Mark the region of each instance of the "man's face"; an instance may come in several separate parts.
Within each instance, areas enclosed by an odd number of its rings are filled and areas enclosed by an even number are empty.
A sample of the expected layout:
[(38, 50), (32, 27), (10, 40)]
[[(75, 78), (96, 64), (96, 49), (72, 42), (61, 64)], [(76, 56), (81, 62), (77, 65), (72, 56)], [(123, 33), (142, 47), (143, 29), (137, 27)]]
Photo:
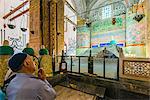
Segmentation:
[(28, 72), (33, 73), (34, 73), (34, 72), (36, 68), (35, 69), (35, 64), (31, 56), (28, 55), (24, 62), (24, 67), (25, 65), (26, 70), (28, 70)]

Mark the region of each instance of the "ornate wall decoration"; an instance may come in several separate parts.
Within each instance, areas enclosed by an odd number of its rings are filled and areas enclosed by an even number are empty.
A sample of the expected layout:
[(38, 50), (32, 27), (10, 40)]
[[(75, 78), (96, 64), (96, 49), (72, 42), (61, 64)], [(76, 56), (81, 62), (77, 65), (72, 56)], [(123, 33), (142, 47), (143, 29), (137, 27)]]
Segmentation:
[(22, 49), (25, 45), (26, 44), (22, 42), (21, 38), (18, 38), (8, 37), (9, 41), (12, 43), (9, 45), (15, 49), (22, 50)]
[(138, 77), (150, 78), (150, 61), (132, 61), (124, 60), (123, 65), (123, 74), (125, 75), (129, 75), (132, 76), (130, 75)]

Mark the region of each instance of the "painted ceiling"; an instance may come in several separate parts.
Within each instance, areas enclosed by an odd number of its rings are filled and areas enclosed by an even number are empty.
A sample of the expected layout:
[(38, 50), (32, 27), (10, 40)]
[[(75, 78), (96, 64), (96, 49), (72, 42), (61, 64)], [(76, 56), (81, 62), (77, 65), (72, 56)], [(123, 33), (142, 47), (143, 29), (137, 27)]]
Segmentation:
[(126, 7), (130, 7), (131, 6), (135, 3), (139, 1), (144, 1), (142, 0), (72, 0), (70, 1), (74, 4), (73, 5), (79, 16), (83, 17), (81, 18), (86, 18), (92, 9), (95, 9), (99, 7), (100, 6), (104, 6), (111, 3), (121, 1), (125, 4)]

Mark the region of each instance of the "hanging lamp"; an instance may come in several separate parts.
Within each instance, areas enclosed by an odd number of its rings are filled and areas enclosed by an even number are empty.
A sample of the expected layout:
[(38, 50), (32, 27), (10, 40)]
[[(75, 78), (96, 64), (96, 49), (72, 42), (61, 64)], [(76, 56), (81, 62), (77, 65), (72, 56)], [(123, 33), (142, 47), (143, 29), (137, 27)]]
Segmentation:
[(116, 17), (112, 18), (112, 25), (115, 25), (116, 23), (116, 18), (114, 18)]
[[(21, 25), (23, 25), (23, 26), (20, 26), (20, 28), (22, 32), (26, 32), (27, 31), (27, 25), (26, 25), (26, 28), (25, 28), (25, 15), (22, 16)], [(28, 22), (28, 16), (27, 16), (27, 22)], [(23, 7), (23, 11), (24, 11), (24, 7)], [(23, 1), (24, 2), (24, 0)], [(28, 24), (28, 23), (27, 24)]]
[(12, 24), (7, 24), (7, 25), (10, 29), (14, 29), (16, 26)]
[(143, 4), (142, 2), (142, 7), (143, 13), (142, 14), (138, 14), (138, 11), (137, 13), (139, 4), (137, 1), (137, 6), (136, 13), (135, 17), (133, 19), (137, 21), (138, 22), (140, 22), (145, 16), (144, 11)]
[[(10, 21), (11, 17), (8, 21), (8, 22), (7, 26), (11, 29), (12, 29), (16, 28), (15, 21), (14, 19), (14, 23), (13, 25), (11, 19)], [(12, 10), (9, 11), (12, 12)]]
[[(6, 27), (5, 18), (4, 21), (4, 25), (3, 23), (4, 30)], [(4, 1), (4, 15), (5, 13), (5, 0)]]
[(22, 17), (21, 24), (20, 28), (22, 32), (26, 32), (27, 30), (27, 28), (25, 28), (25, 16), (23, 15)]

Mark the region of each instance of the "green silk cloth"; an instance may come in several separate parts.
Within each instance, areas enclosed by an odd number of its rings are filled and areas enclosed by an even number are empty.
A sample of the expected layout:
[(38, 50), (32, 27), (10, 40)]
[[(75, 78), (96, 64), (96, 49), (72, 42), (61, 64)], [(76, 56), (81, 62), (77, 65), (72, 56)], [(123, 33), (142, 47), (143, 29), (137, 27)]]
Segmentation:
[(0, 55), (13, 55), (14, 53), (14, 51), (12, 47), (8, 46), (0, 46)]
[(31, 56), (35, 55), (34, 54), (34, 50), (31, 48), (26, 48), (21, 52), (29, 54)]
[(49, 51), (46, 49), (40, 49), (39, 54), (40, 55), (49, 55)]

